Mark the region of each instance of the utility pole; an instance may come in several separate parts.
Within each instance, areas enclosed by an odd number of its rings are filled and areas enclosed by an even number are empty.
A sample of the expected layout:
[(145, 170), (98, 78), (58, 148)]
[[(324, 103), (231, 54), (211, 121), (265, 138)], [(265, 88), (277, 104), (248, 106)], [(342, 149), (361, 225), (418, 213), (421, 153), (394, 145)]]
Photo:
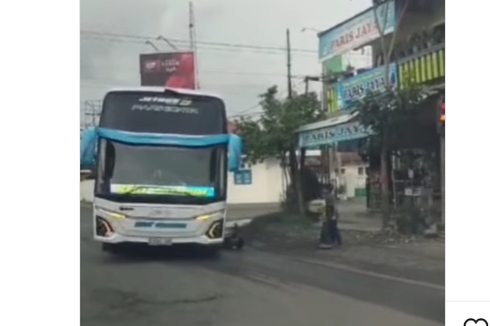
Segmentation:
[(306, 76), (304, 80), (305, 84), (305, 96), (307, 96), (309, 89), (309, 83), (310, 77), (308, 76)]
[[(291, 169), (291, 179), (296, 181), (295, 187), (299, 206), (298, 206), (301, 216), (305, 216), (306, 212), (302, 188), (302, 162), (304, 162), (305, 149), (301, 149), (300, 160), (299, 165), (298, 163), (296, 151), (297, 149), (295, 145), (291, 145), (289, 149), (289, 161)], [(292, 101), (293, 95), (292, 85), (291, 64), (291, 53), (290, 36), (290, 32), (288, 28), (286, 31), (287, 45), (286, 43), (287, 59), (287, 73), (288, 95), (288, 99)]]
[(189, 1), (189, 28), (190, 46), (191, 50), (194, 54), (195, 80), (196, 78), (196, 89), (200, 88), (199, 82), (198, 65), (197, 47), (196, 40), (196, 36), (195, 19), (193, 3)]
[(291, 99), (293, 95), (292, 88), (292, 84), (291, 65), (291, 53), (290, 36), (290, 32), (288, 28), (286, 32), (287, 42), (287, 73), (288, 93), (288, 98)]

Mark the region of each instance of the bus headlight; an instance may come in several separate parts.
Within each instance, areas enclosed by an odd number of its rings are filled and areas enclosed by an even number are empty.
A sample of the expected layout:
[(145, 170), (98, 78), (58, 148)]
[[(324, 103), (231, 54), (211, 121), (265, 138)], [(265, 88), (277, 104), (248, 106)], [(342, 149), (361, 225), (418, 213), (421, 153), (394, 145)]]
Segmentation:
[(223, 211), (220, 211), (216, 212), (203, 215), (197, 216), (196, 219), (198, 221), (204, 222), (211, 221), (218, 218), (222, 218), (224, 213)]
[(126, 219), (126, 215), (125, 215), (121, 213), (108, 210), (102, 208), (96, 207), (96, 210), (114, 219), (118, 220), (122, 220)]

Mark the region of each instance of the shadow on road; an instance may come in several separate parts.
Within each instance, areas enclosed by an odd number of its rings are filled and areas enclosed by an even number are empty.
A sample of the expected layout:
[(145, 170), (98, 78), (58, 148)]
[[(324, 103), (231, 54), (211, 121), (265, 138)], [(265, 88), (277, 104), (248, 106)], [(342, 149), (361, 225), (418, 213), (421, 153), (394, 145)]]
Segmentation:
[(212, 252), (206, 248), (191, 246), (158, 247), (151, 247), (144, 245), (127, 245), (119, 249), (117, 253), (105, 253), (102, 263), (107, 264), (122, 264), (135, 263), (139, 264), (147, 262), (181, 262), (186, 261), (191, 262), (200, 261), (198, 262), (218, 260), (221, 253)]

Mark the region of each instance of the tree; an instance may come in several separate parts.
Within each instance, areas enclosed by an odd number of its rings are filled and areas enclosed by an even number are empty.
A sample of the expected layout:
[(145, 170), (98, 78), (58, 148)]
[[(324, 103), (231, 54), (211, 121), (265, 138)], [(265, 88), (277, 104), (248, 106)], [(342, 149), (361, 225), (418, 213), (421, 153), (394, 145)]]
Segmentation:
[[(386, 103), (392, 102), (396, 97), (389, 97), (394, 94), (393, 89), (396, 85), (390, 83), (390, 67), (392, 54), (400, 24), (409, 5), (412, 0), (373, 0), (373, 8), (376, 26), (380, 35), (379, 39), (384, 68), (384, 80), (387, 91)], [(388, 171), (388, 158), (387, 141), (390, 139), (381, 137), (378, 141), (380, 151), (381, 203), (381, 207), (383, 214), (383, 221), (387, 221), (389, 217), (390, 193)], [(386, 37), (388, 30), (388, 24), (392, 17), (394, 17), (394, 24), (392, 33), (390, 38)], [(394, 11), (390, 10), (390, 3), (393, 3)], [(386, 136), (388, 133), (382, 133), (381, 136)]]
[[(431, 102), (423, 102), (429, 95), (421, 88), (412, 86), (403, 90), (390, 89), (382, 93), (369, 93), (356, 104), (360, 123), (370, 129), (372, 133), (369, 139), (370, 153), (378, 156), (381, 152), (381, 169), (383, 169), (383, 159), (389, 158), (393, 152), (403, 149), (409, 149), (432, 148), (437, 146), (437, 131), (432, 115), (434, 110), (430, 108)], [(386, 188), (381, 189), (382, 201), (383, 227), (388, 227), (390, 220), (390, 194), (388, 178), (386, 177)], [(384, 167), (387, 171), (388, 162), (384, 161)]]
[(277, 86), (273, 86), (264, 93), (260, 95), (260, 104), (264, 112), (257, 120), (249, 116), (240, 118), (236, 122), (238, 130), (244, 141), (244, 150), (248, 160), (252, 163), (261, 162), (268, 158), (278, 158), (285, 174), (289, 179), (291, 183), (295, 188), (297, 192), (299, 208), (302, 215), (305, 212), (300, 179), (302, 167), (298, 162), (296, 155), (297, 143), (297, 137), (296, 130), (303, 125), (317, 121), (321, 118), (321, 104), (317, 97), (316, 93), (296, 94), (291, 98), (283, 99), (278, 98), (278, 93)]

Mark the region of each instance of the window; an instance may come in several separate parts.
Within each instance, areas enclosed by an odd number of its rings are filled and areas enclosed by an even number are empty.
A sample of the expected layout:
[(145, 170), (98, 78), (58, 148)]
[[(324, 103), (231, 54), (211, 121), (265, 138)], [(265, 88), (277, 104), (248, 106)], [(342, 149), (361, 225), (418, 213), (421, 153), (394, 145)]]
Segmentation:
[(251, 169), (251, 165), (247, 160), (245, 155), (242, 155), (240, 167), (240, 170), (249, 169)]
[(358, 175), (364, 175), (364, 168), (363, 167), (359, 167), (358, 170)]
[(99, 161), (99, 173), (97, 183), (97, 194), (107, 196), (127, 196), (126, 200), (132, 201), (136, 195), (140, 199), (152, 197), (158, 202), (175, 203), (181, 202), (178, 196), (190, 198), (198, 196), (208, 200), (218, 200), (226, 197), (226, 169), (224, 165), (226, 161), (226, 147), (196, 149), (169, 147), (141, 146), (132, 146), (103, 140), (101, 143)]

